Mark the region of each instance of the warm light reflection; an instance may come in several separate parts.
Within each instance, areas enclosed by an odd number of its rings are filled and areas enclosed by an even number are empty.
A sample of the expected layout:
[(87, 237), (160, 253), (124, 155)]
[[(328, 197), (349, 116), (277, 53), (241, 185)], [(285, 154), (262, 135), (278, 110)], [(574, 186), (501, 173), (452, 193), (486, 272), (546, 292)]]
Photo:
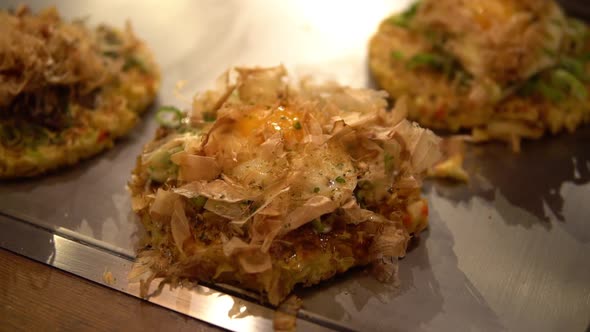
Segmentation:
[[(376, 29), (381, 20), (393, 12), (403, 10), (411, 1), (404, 0), (392, 1), (325, 1), (303, 0), (294, 3), (295, 11), (293, 15), (300, 18), (314, 34), (318, 34), (325, 37), (329, 41), (331, 46), (338, 45), (342, 49), (352, 49), (353, 51), (360, 51), (365, 52), (364, 46), (370, 36)], [(361, 47), (361, 50), (357, 50), (356, 47)]]
[(302, 128), (302, 123), (300, 122), (301, 114), (297, 110), (288, 107), (278, 106), (277, 108), (269, 110), (264, 108), (252, 110), (237, 120), (235, 125), (238, 133), (244, 137), (249, 137), (251, 143), (258, 145), (263, 141), (262, 137), (270, 137), (279, 131), (286, 142), (294, 143), (302, 140), (304, 135)]
[[(271, 324), (270, 320), (260, 320), (259, 318), (252, 315), (247, 315), (247, 306), (239, 300), (237, 301), (231, 296), (216, 292), (216, 293), (210, 295), (210, 299), (206, 306), (194, 300), (192, 304), (192, 309), (202, 311), (206, 317), (210, 317), (211, 321), (222, 326), (239, 331), (259, 331), (266, 328), (270, 328), (270, 326), (263, 326), (264, 323)], [(196, 308), (198, 306), (201, 308)]]

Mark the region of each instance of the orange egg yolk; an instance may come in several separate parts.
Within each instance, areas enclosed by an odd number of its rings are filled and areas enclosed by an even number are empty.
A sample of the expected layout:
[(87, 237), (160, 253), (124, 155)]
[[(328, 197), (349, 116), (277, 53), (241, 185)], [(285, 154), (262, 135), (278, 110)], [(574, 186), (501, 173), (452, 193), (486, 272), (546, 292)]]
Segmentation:
[(251, 111), (240, 119), (236, 124), (237, 132), (244, 137), (250, 137), (255, 133), (264, 133), (267, 138), (278, 132), (282, 134), (286, 142), (297, 142), (303, 140), (303, 125), (300, 121), (301, 114), (289, 108), (280, 106), (270, 112), (263, 109)]

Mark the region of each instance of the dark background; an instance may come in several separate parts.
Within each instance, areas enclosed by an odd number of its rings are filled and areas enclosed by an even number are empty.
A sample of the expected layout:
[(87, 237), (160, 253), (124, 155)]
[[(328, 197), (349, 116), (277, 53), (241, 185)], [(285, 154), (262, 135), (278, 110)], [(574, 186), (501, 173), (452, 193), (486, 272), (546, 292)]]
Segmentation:
[(586, 0), (559, 0), (558, 2), (562, 4), (563, 8), (565, 9), (568, 14), (587, 20), (590, 20), (590, 1)]

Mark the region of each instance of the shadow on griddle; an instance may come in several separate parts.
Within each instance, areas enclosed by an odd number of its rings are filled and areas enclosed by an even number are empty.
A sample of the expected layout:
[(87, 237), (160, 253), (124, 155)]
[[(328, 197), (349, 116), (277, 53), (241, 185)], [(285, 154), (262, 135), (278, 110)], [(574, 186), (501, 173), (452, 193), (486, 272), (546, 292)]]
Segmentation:
[[(590, 183), (590, 127), (585, 127), (573, 134), (564, 134), (553, 137), (546, 137), (540, 140), (524, 142), (521, 153), (514, 153), (505, 145), (498, 143), (468, 146), (465, 156), (465, 166), (471, 177), (469, 185), (454, 184), (444, 181), (428, 181), (426, 188), (427, 192), (433, 189), (440, 195), (457, 203), (470, 201), (474, 196), (480, 197), (492, 203), (507, 223), (529, 228), (535, 225), (541, 225), (549, 230), (553, 225), (551, 221), (558, 222), (573, 236), (584, 242), (590, 241), (590, 233), (577, 222), (590, 217), (590, 207), (580, 206), (566, 218), (563, 213), (564, 203), (564, 185), (581, 186)], [(512, 207), (523, 209), (534, 216), (534, 218), (516, 218)]]
[[(379, 283), (365, 268), (357, 268), (311, 288), (300, 288), (295, 291), (303, 299), (304, 309), (329, 318), (349, 323), (351, 328), (362, 330), (415, 331), (438, 330), (485, 330), (498, 331), (503, 329), (502, 323), (483, 297), (458, 266), (458, 260), (453, 248), (454, 240), (451, 232), (434, 210), (431, 216), (432, 221), (429, 229), (421, 234), (420, 238), (411, 245), (406, 257), (399, 262), (399, 285)], [(383, 321), (391, 322), (395, 316), (396, 326), (383, 326), (379, 317), (389, 317)], [(442, 322), (436, 318), (442, 315), (449, 317)]]

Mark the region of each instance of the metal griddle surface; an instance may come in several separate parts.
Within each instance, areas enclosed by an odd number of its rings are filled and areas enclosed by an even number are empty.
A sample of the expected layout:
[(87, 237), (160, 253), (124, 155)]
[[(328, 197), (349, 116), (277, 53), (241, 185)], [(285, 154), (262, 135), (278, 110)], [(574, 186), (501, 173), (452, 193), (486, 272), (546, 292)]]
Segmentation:
[[(524, 144), (522, 153), (514, 154), (505, 146), (492, 144), (468, 148), (466, 165), (473, 175), (469, 186), (442, 182), (427, 182), (424, 190), (430, 202), (430, 226), (400, 265), (401, 286), (398, 290), (378, 283), (362, 271), (353, 271), (317, 287), (299, 291), (309, 312), (359, 330), (449, 330), (583, 330), (589, 325), (590, 316), (590, 127), (571, 135), (562, 135)], [(312, 74), (358, 87), (372, 86), (366, 63), (366, 45), (381, 19), (389, 13), (404, 8), (408, 1), (339, 2), (254, 0), (250, 1), (101, 1), (79, 2), (57, 1), (56, 7), (67, 18), (88, 16), (90, 23), (104, 22), (120, 26), (129, 18), (138, 33), (153, 49), (161, 66), (163, 81), (158, 104), (173, 104), (188, 107), (193, 93), (211, 86), (216, 76), (231, 65), (253, 65), (268, 66), (283, 63), (296, 75)], [(130, 201), (125, 185), (143, 143), (151, 139), (155, 129), (152, 110), (130, 136), (120, 141), (114, 149), (71, 168), (40, 178), (0, 183), (0, 212), (49, 229), (59, 230), (83, 241), (125, 255), (131, 255), (140, 230), (130, 208)], [(177, 94), (174, 89), (178, 80), (186, 80), (186, 87)], [(34, 9), (45, 7), (44, 1), (30, 1)], [(52, 252), (52, 242), (47, 241), (47, 253)], [(14, 6), (17, 2), (9, 0), (5, 7)]]

